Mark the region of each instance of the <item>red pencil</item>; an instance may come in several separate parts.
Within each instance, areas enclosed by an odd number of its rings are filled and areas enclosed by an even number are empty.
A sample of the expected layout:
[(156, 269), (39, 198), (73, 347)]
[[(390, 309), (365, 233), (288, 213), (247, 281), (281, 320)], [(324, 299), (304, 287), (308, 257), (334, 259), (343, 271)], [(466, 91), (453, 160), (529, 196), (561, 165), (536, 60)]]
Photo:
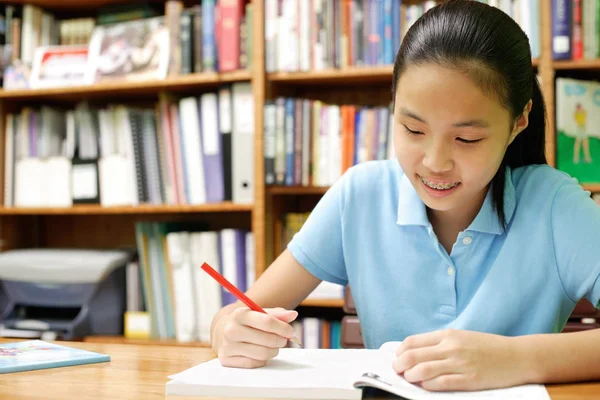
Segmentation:
[[(230, 282), (227, 279), (205, 262), (201, 265), (201, 268), (217, 281), (220, 284), (224, 287), (238, 299), (251, 309), (262, 313), (267, 314), (265, 310), (263, 309), (249, 298), (241, 291)], [(294, 337), (289, 339), (301, 347), (302, 345), (300, 341), (297, 337)]]

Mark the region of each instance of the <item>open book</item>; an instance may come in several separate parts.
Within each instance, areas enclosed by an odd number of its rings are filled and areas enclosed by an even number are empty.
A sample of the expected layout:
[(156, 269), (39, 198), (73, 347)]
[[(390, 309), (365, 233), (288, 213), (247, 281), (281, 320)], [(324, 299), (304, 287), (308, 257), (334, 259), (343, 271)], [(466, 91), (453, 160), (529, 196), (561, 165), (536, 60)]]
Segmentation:
[(245, 398), (332, 399), (361, 399), (362, 387), (374, 387), (413, 400), (473, 399), (532, 400), (551, 400), (543, 385), (526, 385), (503, 389), (472, 392), (430, 392), (408, 382), (396, 373), (391, 367), (395, 354), (395, 350), (401, 342), (387, 342), (377, 349), (307, 349), (285, 348), (263, 368), (247, 369), (223, 367), (216, 358), (169, 377), (171, 381), (166, 384), (166, 395), (232, 397)]

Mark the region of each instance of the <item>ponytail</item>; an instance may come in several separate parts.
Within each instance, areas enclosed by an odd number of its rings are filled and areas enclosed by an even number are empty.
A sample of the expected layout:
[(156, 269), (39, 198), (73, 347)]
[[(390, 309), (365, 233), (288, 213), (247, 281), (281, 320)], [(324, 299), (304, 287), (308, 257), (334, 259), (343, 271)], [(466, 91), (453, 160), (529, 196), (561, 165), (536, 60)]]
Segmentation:
[(504, 194), (506, 167), (508, 166), (512, 169), (528, 165), (537, 164), (547, 164), (545, 152), (545, 141), (546, 111), (542, 93), (536, 76), (532, 71), (532, 107), (529, 113), (528, 125), (523, 131), (518, 134), (514, 140), (508, 147), (501, 165), (492, 181), (492, 195), (493, 203), (502, 227), (506, 227), (506, 223), (504, 211)]

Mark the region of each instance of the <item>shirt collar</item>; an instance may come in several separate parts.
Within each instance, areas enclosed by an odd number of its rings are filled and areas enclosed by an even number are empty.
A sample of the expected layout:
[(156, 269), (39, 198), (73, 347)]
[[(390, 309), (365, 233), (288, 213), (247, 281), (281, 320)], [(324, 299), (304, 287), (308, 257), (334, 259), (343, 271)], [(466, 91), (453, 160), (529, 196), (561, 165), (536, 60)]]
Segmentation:
[[(503, 234), (503, 228), (492, 202), (492, 191), (490, 186), (487, 193), (482, 207), (474, 220), (467, 229), (469, 230), (482, 232), (484, 233), (499, 234)], [(510, 220), (514, 211), (516, 202), (515, 195), (515, 189), (512, 180), (512, 175), (510, 167), (506, 167), (505, 175), (504, 194), (504, 212), (506, 221)]]
[[(397, 225), (417, 225), (428, 226), (430, 225), (427, 215), (426, 208), (406, 174), (402, 173), (399, 186), (399, 195), (397, 215)], [(467, 230), (477, 231), (485, 233), (498, 234), (503, 234), (503, 228), (499, 220), (495, 209), (492, 202), (492, 192), (490, 186), (483, 204), (479, 212)], [(506, 221), (510, 220), (513, 214), (515, 207), (515, 190), (512, 180), (512, 176), (510, 167), (506, 167), (505, 178), (504, 201), (504, 212)]]

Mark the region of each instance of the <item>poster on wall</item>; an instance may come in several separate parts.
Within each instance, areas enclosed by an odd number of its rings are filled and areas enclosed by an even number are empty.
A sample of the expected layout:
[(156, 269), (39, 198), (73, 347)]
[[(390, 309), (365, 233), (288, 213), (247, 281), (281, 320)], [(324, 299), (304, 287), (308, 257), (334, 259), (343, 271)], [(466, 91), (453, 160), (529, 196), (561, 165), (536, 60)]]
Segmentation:
[(557, 143), (557, 168), (569, 174), (583, 184), (588, 183), (600, 183), (600, 82), (580, 80), (568, 78), (556, 78), (556, 121)]

